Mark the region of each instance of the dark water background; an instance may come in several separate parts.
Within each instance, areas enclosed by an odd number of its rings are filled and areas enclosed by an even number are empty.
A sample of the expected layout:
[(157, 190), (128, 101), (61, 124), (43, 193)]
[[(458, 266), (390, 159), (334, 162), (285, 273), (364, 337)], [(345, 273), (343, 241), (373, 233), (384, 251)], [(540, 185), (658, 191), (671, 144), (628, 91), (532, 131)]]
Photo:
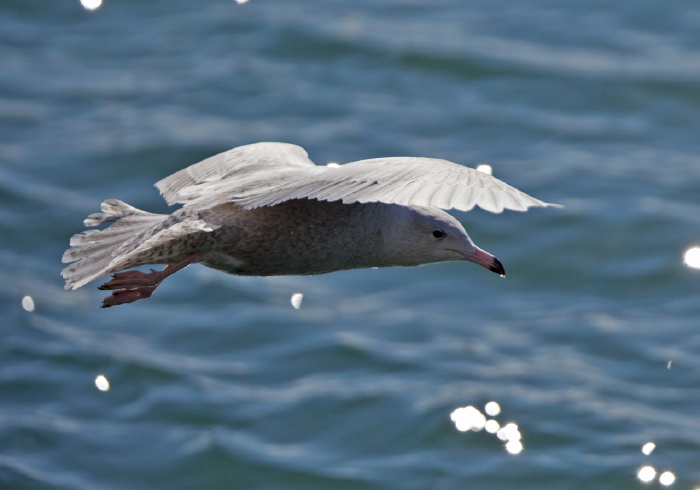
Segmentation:
[[(700, 273), (683, 264), (684, 250), (700, 243), (700, 8), (698, 1), (418, 1), (252, 0), (245, 5), (223, 0), (109, 1), (92, 13), (75, 1), (5, 0), (0, 15), (0, 489), (625, 489), (662, 488), (657, 475), (668, 470), (677, 478), (670, 488), (700, 488)], [(265, 140), (302, 144), (317, 163), (402, 155), (443, 157), (464, 164), (491, 163), (495, 175), (537, 197), (566, 205), (564, 210), (538, 209), (525, 214), (457, 213), (478, 245), (500, 257), (509, 272), (505, 280), (473, 265), (453, 263), (406, 269), (361, 270), (314, 277), (240, 278), (193, 266), (167, 280), (151, 300), (102, 311), (95, 283), (72, 293), (62, 289), (60, 256), (69, 238), (103, 199), (114, 197), (155, 212), (167, 209), (151, 184), (172, 172), (229, 147)], [(481, 410), (489, 400), (500, 403), (499, 423), (517, 422), (524, 450), (514, 455), (490, 432), (458, 432), (449, 415), (458, 407), (472, 405)], [(645, 464), (656, 468), (657, 478), (645, 485), (636, 475)], [(94, 387), (100, 373), (111, 381), (109, 392)], [(298, 311), (289, 302), (294, 292), (305, 295)], [(641, 453), (643, 443), (657, 444), (650, 456)], [(34, 311), (22, 307), (24, 296), (33, 298)]]

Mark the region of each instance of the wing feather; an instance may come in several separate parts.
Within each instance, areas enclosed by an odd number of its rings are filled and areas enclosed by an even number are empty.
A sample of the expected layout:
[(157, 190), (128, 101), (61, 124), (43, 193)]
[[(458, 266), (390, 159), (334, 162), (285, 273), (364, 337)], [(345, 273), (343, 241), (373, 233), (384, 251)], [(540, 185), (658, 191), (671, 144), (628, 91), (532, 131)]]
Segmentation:
[(351, 203), (381, 202), (402, 205), (418, 205), (467, 211), (476, 206), (495, 213), (508, 209), (522, 211), (534, 206), (557, 206), (536, 199), (489, 175), (445, 160), (407, 157), (382, 158), (358, 161), (335, 167), (315, 166), (302, 147), (284, 143), (265, 142), (238, 147), (211, 157), (162, 179), (156, 185), (169, 204), (180, 203), (202, 209), (230, 201), (245, 209), (276, 205), (294, 199), (313, 199)]
[(255, 184), (264, 182), (268, 185), (276, 185), (284, 182), (284, 178), (291, 174), (297, 174), (306, 172), (313, 173), (318, 168), (308, 157), (307, 153), (302, 147), (286, 143), (263, 142), (241, 146), (213, 156), (179, 171), (161, 180), (155, 184), (168, 204), (184, 203), (204, 197), (222, 196), (224, 203), (231, 195), (251, 187)]
[(396, 157), (357, 161), (335, 168), (317, 167), (317, 172), (297, 173), (286, 182), (262, 192), (252, 190), (237, 196), (232, 196), (232, 200), (244, 209), (275, 205), (288, 200), (305, 198), (348, 203), (357, 202), (380, 202), (407, 205), (435, 206), (444, 209), (471, 210), (475, 205), (497, 214), (506, 209), (522, 211), (535, 206), (557, 206), (532, 197), (488, 174), (444, 160), (424, 158)]
[(453, 185), (444, 184), (440, 184), (436, 190), (431, 197), (430, 201), (430, 205), (436, 207), (443, 209), (449, 209), (452, 197), (459, 188)]
[(420, 206), (430, 206), (432, 197), (436, 191), (438, 189), (439, 185), (432, 182), (427, 182), (420, 185), (415, 192), (407, 198), (411, 203)]

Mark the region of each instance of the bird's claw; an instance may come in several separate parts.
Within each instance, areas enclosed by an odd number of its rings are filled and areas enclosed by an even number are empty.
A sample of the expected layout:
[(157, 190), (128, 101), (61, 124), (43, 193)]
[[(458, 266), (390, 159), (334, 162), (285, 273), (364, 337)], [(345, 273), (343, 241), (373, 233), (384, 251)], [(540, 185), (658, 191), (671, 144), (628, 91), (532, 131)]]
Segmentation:
[(97, 288), (101, 290), (113, 290), (112, 294), (103, 300), (102, 307), (104, 308), (133, 302), (142, 299), (149, 298), (158, 286), (163, 281), (163, 276), (161, 272), (151, 269), (151, 273), (146, 273), (139, 271), (129, 271), (116, 273), (112, 275), (112, 279), (106, 283)]

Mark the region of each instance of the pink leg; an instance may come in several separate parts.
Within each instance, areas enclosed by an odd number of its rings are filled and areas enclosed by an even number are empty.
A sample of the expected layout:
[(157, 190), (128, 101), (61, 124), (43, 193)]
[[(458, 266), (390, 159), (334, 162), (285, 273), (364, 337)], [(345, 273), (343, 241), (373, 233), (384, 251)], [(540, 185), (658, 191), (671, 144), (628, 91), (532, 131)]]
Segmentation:
[(174, 264), (169, 264), (161, 271), (151, 270), (150, 274), (138, 271), (133, 271), (121, 272), (113, 274), (113, 279), (97, 288), (101, 290), (113, 290), (112, 294), (103, 300), (102, 307), (104, 308), (124, 304), (131, 303), (140, 299), (149, 298), (162, 281), (169, 276), (191, 264), (202, 261), (202, 254), (196, 253), (189, 256), (183, 260)]

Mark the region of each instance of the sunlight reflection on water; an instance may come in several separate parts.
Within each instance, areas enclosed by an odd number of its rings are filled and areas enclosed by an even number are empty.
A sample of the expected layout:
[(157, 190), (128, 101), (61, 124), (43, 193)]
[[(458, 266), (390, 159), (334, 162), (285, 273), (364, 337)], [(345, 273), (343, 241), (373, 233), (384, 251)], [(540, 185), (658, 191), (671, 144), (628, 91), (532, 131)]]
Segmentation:
[(517, 424), (512, 423), (508, 423), (503, 427), (499, 430), (498, 430), (496, 434), (499, 439), (503, 441), (517, 440), (521, 440), (521, 435), (518, 428)]
[(521, 441), (517, 440), (510, 440), (505, 444), (505, 448), (509, 454), (519, 454), (523, 449), (523, 445)]
[(303, 294), (301, 293), (296, 293), (291, 296), (291, 302), (292, 306), (296, 309), (300, 309), (302, 302), (303, 298)]
[(486, 418), (479, 410), (472, 406), (468, 406), (464, 407), (460, 407), (456, 409), (451, 413), (450, 417), (458, 431), (463, 432), (470, 431), (468, 430), (479, 431), (485, 427), (486, 422)]
[(686, 250), (684, 254), (684, 262), (687, 266), (691, 268), (700, 269), (700, 247), (694, 246)]
[[(449, 416), (455, 425), (456, 429), (461, 432), (473, 431), (477, 432), (485, 429), (487, 433), (494, 434), (500, 440), (505, 442), (505, 450), (511, 454), (519, 454), (524, 448), (521, 441), (522, 437), (517, 424), (511, 422), (502, 427), (499, 422), (494, 419), (487, 420), (486, 416), (479, 410), (473, 406), (457, 407)], [(485, 407), (485, 412), (490, 415), (495, 416), (501, 413), (500, 405), (496, 402), (488, 402)]]
[(664, 471), (659, 477), (659, 483), (665, 486), (669, 486), (673, 484), (674, 483), (676, 478), (674, 473), (670, 471)]
[(499, 422), (493, 419), (491, 419), (486, 421), (485, 427), (484, 427), (486, 431), (492, 434), (496, 434), (500, 428), (500, 426)]
[(489, 402), (485, 405), (485, 410), (486, 414), (492, 416), (496, 416), (500, 414), (501, 410), (500, 406), (497, 402), (493, 401)]
[(642, 453), (646, 455), (650, 455), (654, 450), (656, 446), (653, 442), (649, 442), (645, 444), (644, 444), (642, 448)]
[(476, 170), (490, 175), (494, 174), (491, 166), (487, 164), (479, 164), (476, 168)]
[(22, 305), (23, 309), (29, 312), (33, 312), (35, 308), (35, 304), (33, 299), (32, 297), (27, 295), (22, 298)]
[(95, 384), (99, 391), (109, 391), (110, 387), (110, 384), (108, 379), (103, 375), (98, 375), (95, 380)]
[(646, 465), (638, 470), (637, 476), (639, 480), (645, 483), (651, 482), (655, 478), (656, 474), (656, 470), (651, 466)]
[(103, 2), (102, 0), (80, 0), (81, 5), (87, 10), (91, 10), (89, 11), (95, 10), (101, 7)]
[[(657, 471), (653, 466), (645, 465), (637, 470), (637, 478), (644, 483), (650, 483), (657, 477)], [(671, 471), (665, 471), (659, 474), (658, 479), (659, 484), (665, 486), (670, 486), (675, 482), (676, 478), (675, 474)], [(641, 451), (644, 455), (651, 455), (656, 448), (656, 444), (652, 442), (647, 442), (642, 446)]]

